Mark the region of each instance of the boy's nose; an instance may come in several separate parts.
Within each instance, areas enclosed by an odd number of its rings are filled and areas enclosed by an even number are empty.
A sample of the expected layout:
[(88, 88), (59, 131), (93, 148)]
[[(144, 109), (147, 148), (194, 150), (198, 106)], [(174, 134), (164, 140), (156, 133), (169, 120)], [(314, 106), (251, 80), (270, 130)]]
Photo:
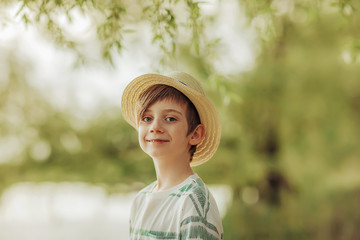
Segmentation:
[(163, 127), (162, 127), (160, 122), (158, 120), (154, 120), (151, 125), (150, 128), (150, 132), (152, 133), (156, 132), (154, 133), (159, 132), (163, 132)]

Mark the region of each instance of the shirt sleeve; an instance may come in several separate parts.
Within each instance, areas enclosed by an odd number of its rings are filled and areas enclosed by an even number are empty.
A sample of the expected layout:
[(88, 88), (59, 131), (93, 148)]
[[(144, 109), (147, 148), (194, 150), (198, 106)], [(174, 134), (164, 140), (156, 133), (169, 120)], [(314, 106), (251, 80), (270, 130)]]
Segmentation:
[(186, 219), (182, 222), (181, 226), (180, 239), (183, 240), (189, 239), (210, 240), (221, 240), (222, 238), (222, 233), (220, 233), (216, 226), (210, 223), (205, 219), (202, 217), (198, 216), (194, 216)]
[(223, 240), (223, 231), (221, 222), (221, 218), (218, 211), (216, 204), (213, 198), (209, 192), (206, 193), (202, 192), (195, 192), (186, 197), (183, 208), (184, 214), (184, 218), (181, 222), (180, 229), (180, 239), (183, 240), (191, 239), (206, 240)]

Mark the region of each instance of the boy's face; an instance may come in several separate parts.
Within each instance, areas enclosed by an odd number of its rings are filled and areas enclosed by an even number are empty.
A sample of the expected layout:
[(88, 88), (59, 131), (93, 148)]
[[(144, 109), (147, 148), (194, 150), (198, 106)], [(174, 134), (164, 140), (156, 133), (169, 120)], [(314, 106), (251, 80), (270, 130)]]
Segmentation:
[(153, 158), (174, 160), (179, 158), (184, 159), (189, 159), (189, 154), (190, 142), (191, 134), (187, 135), (188, 127), (186, 113), (187, 108), (186, 104), (180, 104), (172, 100), (165, 99), (154, 103), (148, 108), (140, 118), (139, 127), (139, 142), (143, 151)]

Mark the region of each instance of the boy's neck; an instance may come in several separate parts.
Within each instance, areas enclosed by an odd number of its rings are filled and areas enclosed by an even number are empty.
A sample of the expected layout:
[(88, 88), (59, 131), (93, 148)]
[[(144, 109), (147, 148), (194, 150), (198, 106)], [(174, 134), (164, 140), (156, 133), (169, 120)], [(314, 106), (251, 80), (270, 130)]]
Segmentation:
[(181, 161), (173, 161), (170, 165), (169, 162), (165, 161), (163, 163), (154, 159), (155, 168), (157, 177), (157, 184), (153, 191), (163, 191), (171, 188), (181, 183), (185, 180), (190, 176), (194, 174), (193, 170), (191, 168), (189, 163), (185, 163)]

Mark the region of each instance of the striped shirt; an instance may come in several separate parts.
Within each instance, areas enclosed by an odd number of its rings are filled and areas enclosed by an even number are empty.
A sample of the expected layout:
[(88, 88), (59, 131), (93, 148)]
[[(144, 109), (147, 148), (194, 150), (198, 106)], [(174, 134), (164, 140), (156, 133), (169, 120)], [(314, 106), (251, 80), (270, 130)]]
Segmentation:
[(198, 175), (194, 174), (189, 177), (182, 183), (168, 190), (156, 192), (151, 192), (156, 184), (156, 181), (146, 187), (137, 194), (132, 206), (130, 218), (130, 240), (146, 240), (161, 239), (165, 240), (172, 239), (188, 239), (219, 240), (223, 239), (223, 230), (220, 215), (215, 201), (212, 195), (204, 183)]

